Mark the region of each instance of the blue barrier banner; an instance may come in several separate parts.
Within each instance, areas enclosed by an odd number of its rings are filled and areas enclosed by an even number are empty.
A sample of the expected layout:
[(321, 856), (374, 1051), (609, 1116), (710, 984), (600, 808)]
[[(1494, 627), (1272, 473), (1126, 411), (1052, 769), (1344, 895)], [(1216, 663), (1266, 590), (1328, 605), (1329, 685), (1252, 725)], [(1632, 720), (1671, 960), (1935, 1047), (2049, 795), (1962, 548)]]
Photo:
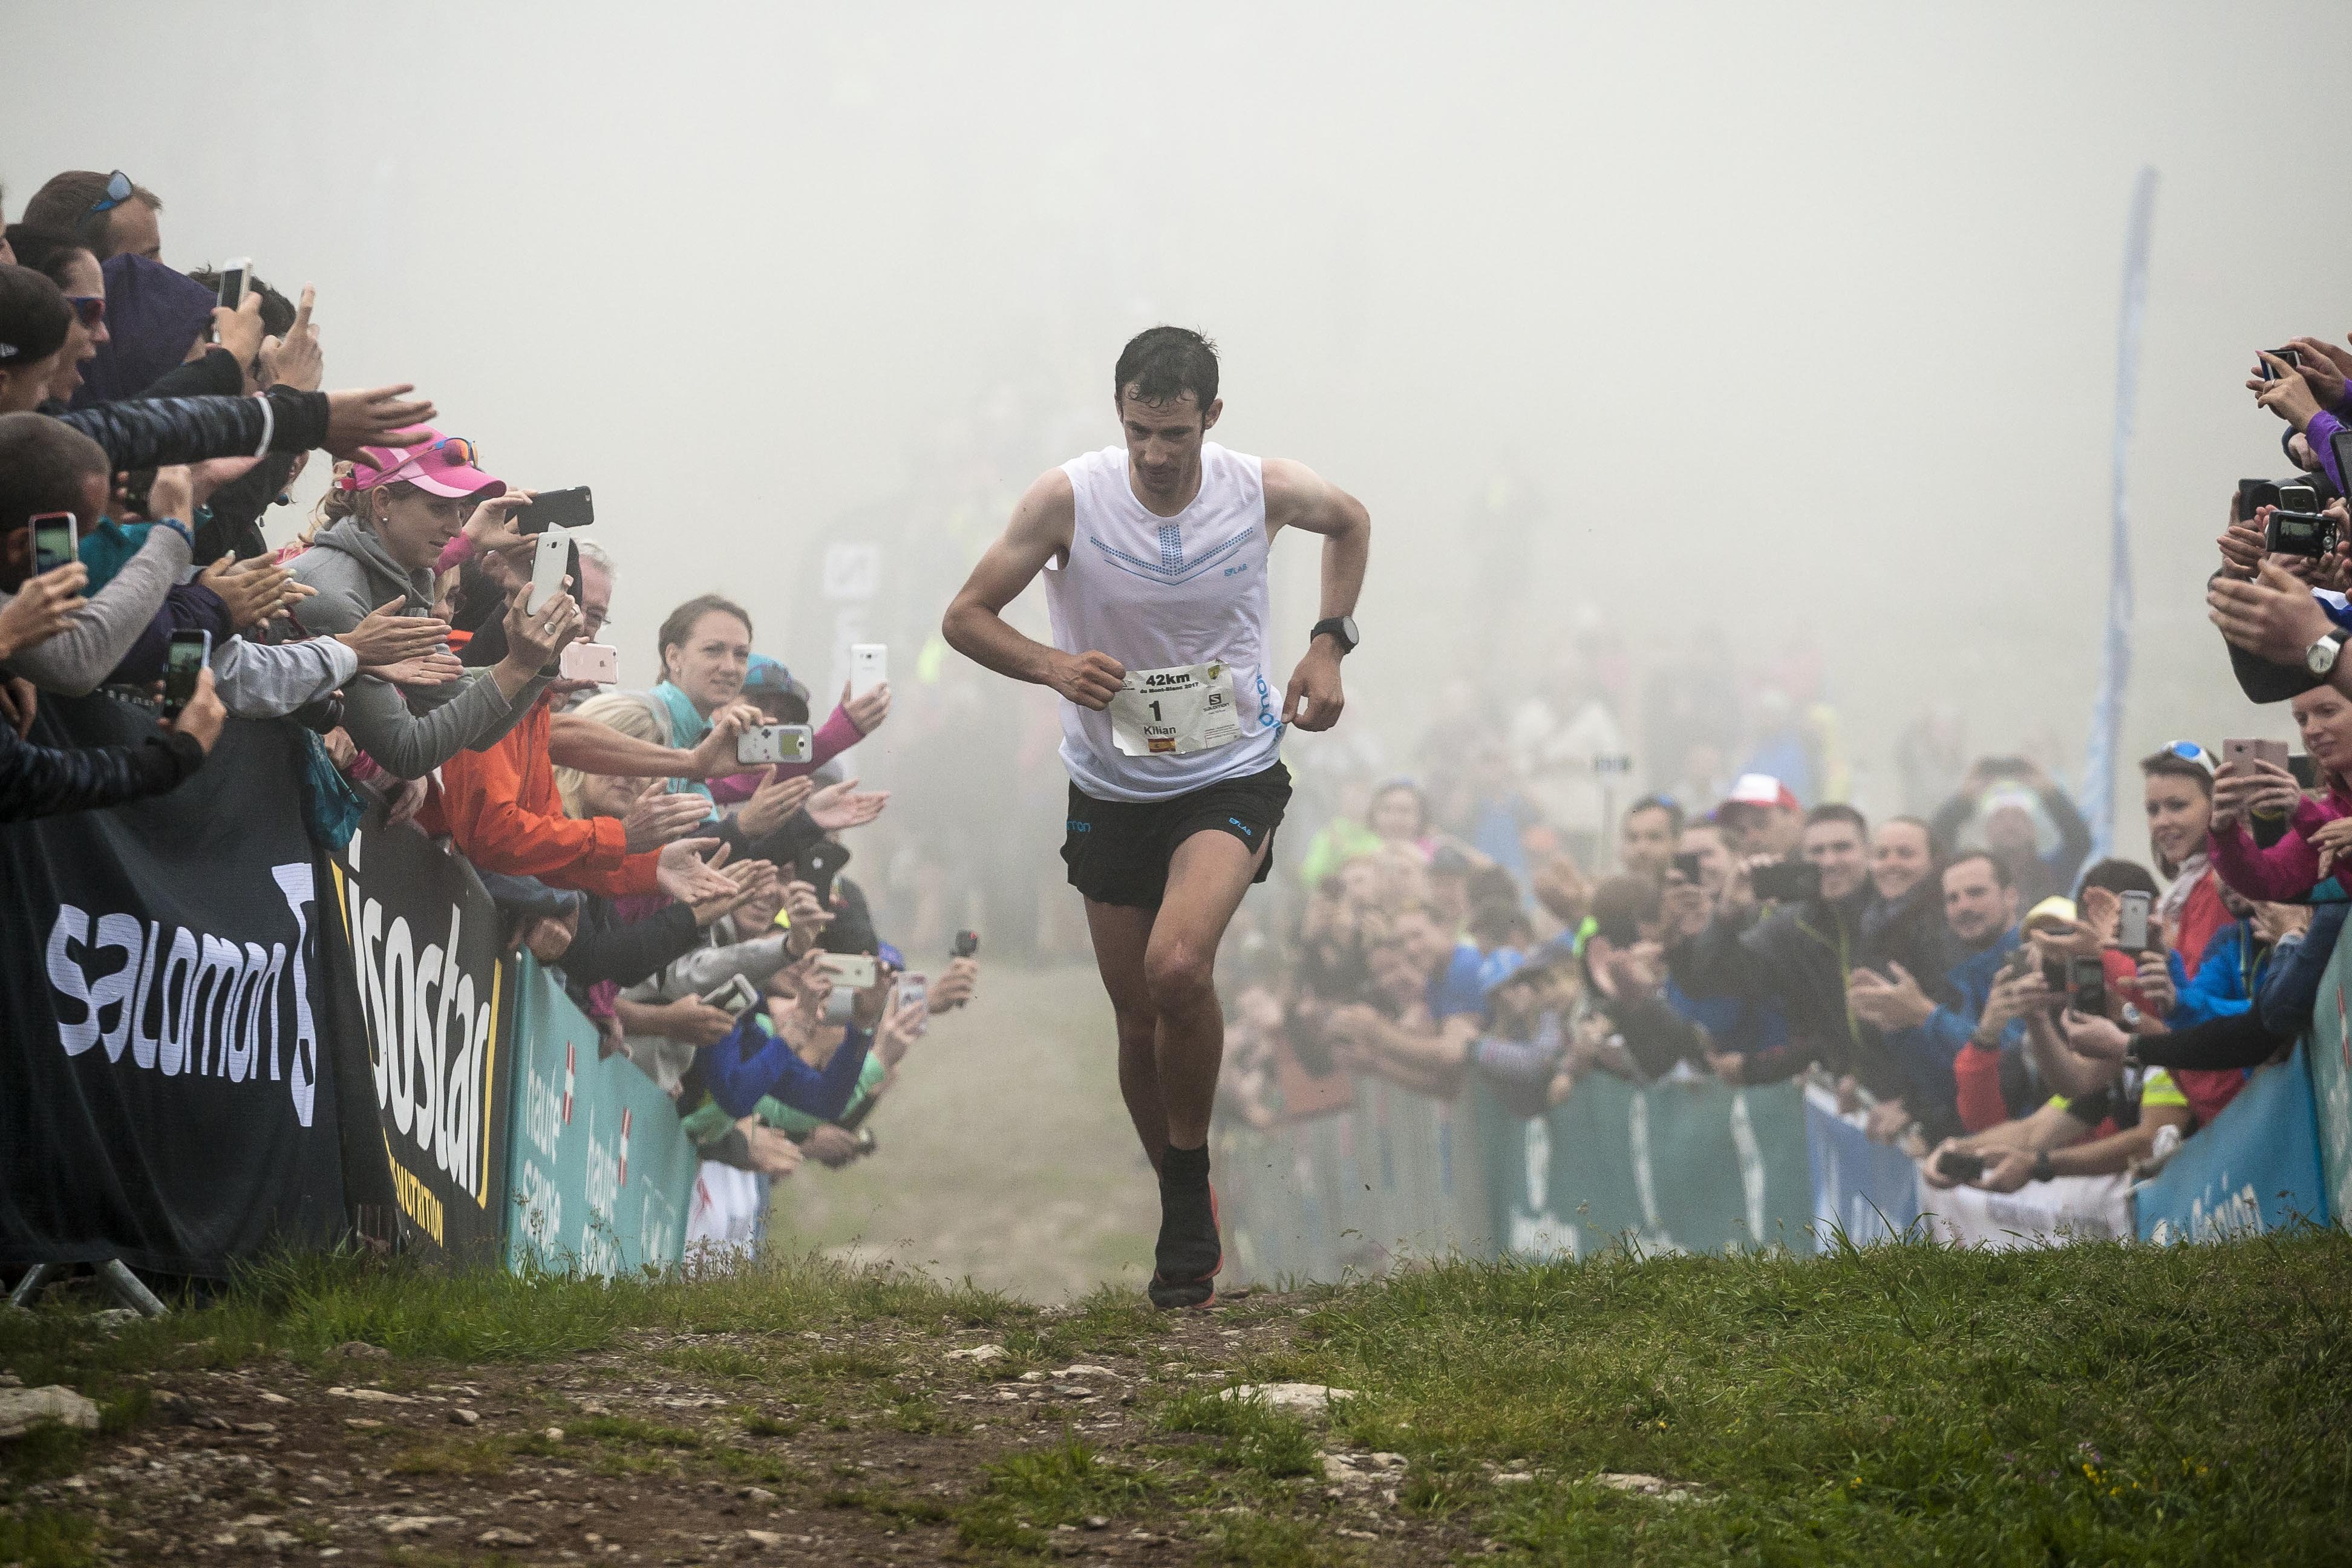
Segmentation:
[(668, 1268), (680, 1262), (698, 1157), (670, 1098), (625, 1056), (601, 1057), (597, 1028), (526, 952), (518, 964), (515, 1000), (515, 1123), (511, 1131), (513, 1214), (506, 1252), (509, 1268), (538, 1268), (607, 1278), (647, 1267)]
[(2328, 1216), (2305, 1047), (2300, 1044), (2287, 1063), (2260, 1070), (2213, 1122), (2189, 1139), (2160, 1173), (2134, 1189), (2137, 1233), (2147, 1241), (2210, 1240), (2272, 1230), (2305, 1219), (2324, 1225)]
[(1919, 1182), (1916, 1163), (1898, 1149), (1869, 1141), (1858, 1118), (1840, 1115), (1833, 1094), (1811, 1085), (1805, 1091), (1806, 1140), (1811, 1168), (1813, 1216), (1822, 1246), (1830, 1244), (1832, 1226), (1856, 1245), (1893, 1238), (1910, 1228), (1920, 1214)]

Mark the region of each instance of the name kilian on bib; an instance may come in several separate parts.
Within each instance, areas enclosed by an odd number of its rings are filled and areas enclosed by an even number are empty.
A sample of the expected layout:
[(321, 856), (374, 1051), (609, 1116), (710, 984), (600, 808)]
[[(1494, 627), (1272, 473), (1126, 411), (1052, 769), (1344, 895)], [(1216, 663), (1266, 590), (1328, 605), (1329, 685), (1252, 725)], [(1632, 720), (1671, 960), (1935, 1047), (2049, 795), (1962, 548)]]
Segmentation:
[(1129, 672), (1108, 710), (1118, 751), (1126, 756), (1183, 755), (1233, 744), (1241, 736), (1231, 672), (1221, 660), (1209, 663)]

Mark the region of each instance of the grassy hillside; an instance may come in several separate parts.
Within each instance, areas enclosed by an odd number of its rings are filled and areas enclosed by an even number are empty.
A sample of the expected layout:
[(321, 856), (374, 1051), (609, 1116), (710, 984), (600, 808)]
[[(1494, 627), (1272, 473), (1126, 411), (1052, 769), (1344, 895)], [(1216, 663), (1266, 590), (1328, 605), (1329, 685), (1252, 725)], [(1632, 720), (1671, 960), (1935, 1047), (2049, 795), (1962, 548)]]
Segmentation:
[[(2005, 1257), (1901, 1246), (1811, 1259), (1601, 1258), (1580, 1265), (1444, 1267), (1347, 1289), (1245, 1296), (1209, 1312), (1160, 1318), (1122, 1292), (1047, 1309), (900, 1274), (778, 1261), (732, 1279), (582, 1285), (314, 1260), (264, 1269), (215, 1304), (109, 1331), (65, 1301), (0, 1318), (0, 1364), (28, 1384), (68, 1383), (100, 1402), (105, 1428), (0, 1443), (0, 1562), (231, 1561), (261, 1550), (344, 1562), (1015, 1562), (1048, 1556), (1137, 1563), (2342, 1563), (2352, 1560), (2352, 1238), (2331, 1233), (2172, 1250), (2105, 1246)], [(1350, 1390), (1325, 1413), (1294, 1415), (1220, 1390), (1286, 1380)]]

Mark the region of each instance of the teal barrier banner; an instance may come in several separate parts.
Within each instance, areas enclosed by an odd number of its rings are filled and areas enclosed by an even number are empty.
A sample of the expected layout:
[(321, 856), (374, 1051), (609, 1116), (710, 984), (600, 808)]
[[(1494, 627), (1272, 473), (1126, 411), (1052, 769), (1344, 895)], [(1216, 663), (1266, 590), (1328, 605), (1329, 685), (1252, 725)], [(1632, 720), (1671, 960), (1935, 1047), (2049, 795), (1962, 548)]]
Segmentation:
[(1795, 1082), (1734, 1089), (1713, 1079), (1670, 1079), (1644, 1088), (1595, 1072), (1548, 1116), (1523, 1121), (1511, 1115), (1481, 1086), (1474, 1090), (1494, 1236), (1505, 1249), (1523, 1257), (1584, 1256), (1624, 1238), (1645, 1253), (1710, 1252), (1781, 1246), (1799, 1253), (1811, 1253), (1811, 1191), (1801, 1090)]
[(2209, 1127), (2197, 1131), (2157, 1175), (2133, 1189), (2136, 1228), (2141, 1239), (2153, 1242), (2215, 1240), (2273, 1230), (2305, 1220), (2325, 1225), (2330, 1211), (2324, 1184), (2305, 1045), (2300, 1045), (2287, 1063), (2261, 1069)]
[(2347, 956), (2352, 942), (2340, 939), (2323, 977), (2307, 1040), (2312, 1090), (2315, 1096), (2321, 1161), (2329, 1214), (2352, 1217), (2352, 1007), (2347, 1007), (2347, 984), (2352, 984), (2352, 959)]
[(698, 1158), (672, 1100), (625, 1056), (600, 1057), (597, 1028), (526, 952), (517, 967), (514, 1032), (516, 1121), (511, 1131), (513, 1214), (506, 1249), (509, 1268), (532, 1267), (604, 1278), (680, 1262)]

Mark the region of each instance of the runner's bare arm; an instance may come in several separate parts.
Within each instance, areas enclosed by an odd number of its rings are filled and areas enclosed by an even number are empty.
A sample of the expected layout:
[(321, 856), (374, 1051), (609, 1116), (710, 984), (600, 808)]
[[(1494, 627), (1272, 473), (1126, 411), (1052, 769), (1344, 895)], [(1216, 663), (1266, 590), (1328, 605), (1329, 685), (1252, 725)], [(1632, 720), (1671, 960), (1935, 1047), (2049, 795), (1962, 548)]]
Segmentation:
[[(1267, 458), (1262, 467), (1269, 537), (1286, 525), (1323, 536), (1320, 618), (1352, 616), (1368, 567), (1370, 530), (1369, 512), (1362, 504), (1300, 463)], [(1338, 722), (1345, 705), (1339, 667), (1343, 654), (1335, 638), (1315, 638), (1288, 683), (1282, 710), (1285, 721), (1310, 732), (1328, 730)]]
[(1005, 532), (989, 547), (945, 613), (941, 634), (951, 647), (987, 668), (1025, 682), (1048, 686), (1068, 700), (1097, 710), (1106, 709), (1126, 676), (1123, 667), (1105, 654), (1090, 651), (1075, 657), (1025, 637), (1003, 620), (1001, 613), (1055, 557), (1066, 557), (1075, 526), (1075, 500), (1069, 477), (1057, 468), (1039, 477), (1018, 501)]

